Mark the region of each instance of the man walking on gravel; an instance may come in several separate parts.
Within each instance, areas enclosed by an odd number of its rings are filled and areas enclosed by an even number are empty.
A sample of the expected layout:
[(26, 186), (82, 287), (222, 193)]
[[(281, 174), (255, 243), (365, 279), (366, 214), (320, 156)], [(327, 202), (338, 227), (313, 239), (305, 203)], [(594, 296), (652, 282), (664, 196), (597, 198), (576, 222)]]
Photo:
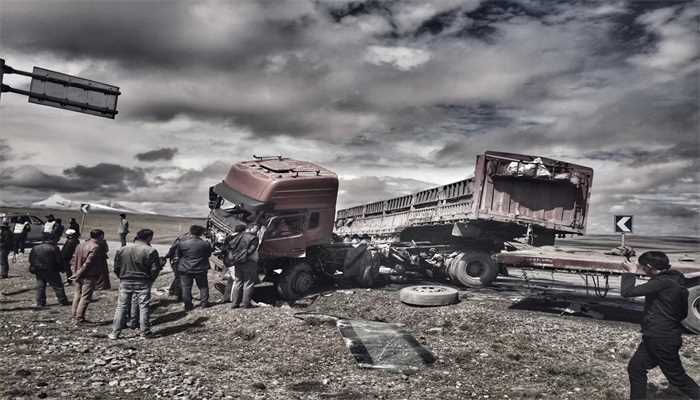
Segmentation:
[[(642, 254), (635, 265), (628, 263), (623, 264), (628, 273), (622, 275), (621, 290), (622, 297), (634, 297), (645, 296), (644, 318), (642, 324), (642, 341), (628, 364), (628, 369), (630, 384), (630, 398), (634, 400), (647, 398), (647, 371), (658, 366), (671, 384), (693, 400), (700, 400), (700, 389), (695, 381), (686, 374), (679, 356), (679, 351), (682, 345), (682, 321), (686, 318), (688, 309), (688, 291), (683, 285), (683, 276), (680, 272), (670, 269), (669, 259), (664, 252), (650, 251)], [(641, 270), (650, 277), (649, 282), (635, 287), (636, 273)]]
[(150, 310), (151, 286), (161, 270), (161, 264), (157, 250), (150, 246), (154, 233), (151, 229), (143, 229), (137, 232), (134, 243), (121, 248), (116, 252), (114, 260), (114, 272), (120, 278), (119, 295), (113, 323), (113, 331), (108, 337), (113, 340), (119, 338), (122, 329), (126, 324), (127, 315), (133, 310), (132, 302), (137, 302), (137, 311), (140, 322), (141, 335), (148, 338), (151, 334), (150, 325)]
[(190, 311), (193, 309), (192, 296), (192, 290), (193, 282), (195, 280), (200, 293), (200, 307), (204, 308), (209, 307), (209, 292), (207, 274), (210, 267), (209, 258), (213, 251), (212, 245), (201, 237), (205, 231), (204, 226), (192, 225), (189, 231), (190, 235), (182, 239), (179, 243), (176, 250), (176, 257), (178, 261), (177, 269), (181, 280), (181, 288), (185, 311)]
[(71, 280), (75, 281), (74, 290), (74, 297), (72, 311), (72, 316), (77, 324), (85, 322), (85, 316), (87, 308), (99, 277), (103, 268), (106, 268), (107, 256), (104, 252), (104, 247), (99, 244), (104, 238), (104, 232), (98, 228), (90, 232), (90, 239), (85, 241), (79, 245), (74, 254), (71, 263), (72, 273)]
[(118, 229), (118, 233), (120, 238), (121, 243), (121, 247), (122, 247), (126, 246), (127, 242), (127, 236), (129, 232), (129, 223), (125, 214), (121, 213), (123, 214), (120, 214), (120, 224)]
[(60, 250), (56, 244), (54, 239), (46, 239), (40, 244), (32, 247), (29, 256), (29, 271), (36, 276), (36, 281), (37, 285), (36, 292), (36, 307), (46, 307), (46, 285), (51, 286), (54, 291), (58, 301), (63, 306), (71, 304), (65, 293), (60, 273), (66, 270), (67, 265), (64, 260)]

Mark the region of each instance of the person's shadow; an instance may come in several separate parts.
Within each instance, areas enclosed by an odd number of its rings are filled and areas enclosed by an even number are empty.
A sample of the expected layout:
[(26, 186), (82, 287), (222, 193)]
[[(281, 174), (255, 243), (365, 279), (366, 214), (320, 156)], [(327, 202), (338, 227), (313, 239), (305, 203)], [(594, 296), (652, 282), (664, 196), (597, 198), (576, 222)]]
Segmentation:
[(202, 317), (195, 318), (195, 320), (178, 325), (170, 326), (160, 329), (154, 332), (153, 337), (155, 338), (164, 337), (180, 333), (192, 328), (202, 327), (204, 322), (208, 320), (208, 317)]
[(151, 325), (153, 326), (170, 322), (174, 322), (183, 318), (188, 314), (184, 311), (177, 311), (175, 312), (163, 314), (156, 317), (151, 320)]

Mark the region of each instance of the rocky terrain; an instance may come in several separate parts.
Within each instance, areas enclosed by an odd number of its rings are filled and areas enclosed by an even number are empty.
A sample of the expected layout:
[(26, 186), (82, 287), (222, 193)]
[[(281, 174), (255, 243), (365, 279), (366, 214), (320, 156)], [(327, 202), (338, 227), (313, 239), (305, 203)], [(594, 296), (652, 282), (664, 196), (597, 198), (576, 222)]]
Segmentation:
[[(50, 307), (34, 309), (33, 277), (28, 273), (25, 257), (11, 265), (11, 279), (0, 280), (0, 357), (3, 362), (0, 396), (10, 399), (58, 398), (91, 399), (391, 399), (624, 399), (628, 396), (626, 364), (639, 341), (637, 310), (611, 307), (597, 309), (605, 319), (595, 319), (580, 313), (570, 315), (544, 297), (523, 298), (523, 292), (487, 290), (461, 292), (460, 304), (436, 308), (420, 308), (399, 304), (397, 288), (330, 290), (290, 305), (282, 303), (250, 310), (232, 310), (223, 304), (185, 314), (181, 305), (165, 294), (172, 273), (164, 272), (154, 286), (153, 307), (154, 339), (141, 339), (136, 331), (125, 330), (121, 340), (108, 340), (117, 291), (101, 291), (88, 310), (89, 325), (77, 327), (70, 322), (70, 308), (58, 306), (51, 289), (48, 293)], [(419, 371), (391, 371), (358, 369), (333, 323), (293, 318), (298, 311), (311, 311), (351, 318), (403, 323), (419, 341), (431, 348), (437, 358), (433, 366)], [(700, 378), (700, 337), (687, 335), (682, 352), (682, 360), (692, 377)], [(667, 387), (667, 382), (657, 369), (649, 375), (654, 399), (682, 398)], [(216, 275), (211, 271), (210, 286)]]

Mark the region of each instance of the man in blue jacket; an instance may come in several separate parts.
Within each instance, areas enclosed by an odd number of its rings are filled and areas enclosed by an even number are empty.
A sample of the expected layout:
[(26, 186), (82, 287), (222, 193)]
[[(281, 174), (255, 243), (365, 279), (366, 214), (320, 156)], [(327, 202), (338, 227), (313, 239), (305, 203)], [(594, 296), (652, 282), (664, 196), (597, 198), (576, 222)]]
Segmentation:
[[(628, 369), (630, 384), (630, 398), (634, 400), (647, 398), (647, 371), (658, 366), (671, 384), (694, 400), (700, 399), (700, 389), (694, 380), (686, 374), (679, 356), (679, 351), (682, 345), (681, 335), (683, 330), (681, 323), (687, 316), (688, 308), (688, 292), (684, 285), (684, 278), (680, 272), (670, 269), (670, 264), (665, 252), (650, 251), (642, 254), (638, 259), (637, 266), (626, 262), (624, 266), (630, 273), (622, 274), (621, 291), (622, 297), (636, 297), (645, 296), (644, 316), (642, 324), (642, 341), (628, 364)], [(635, 287), (636, 273), (642, 271), (650, 277), (649, 282)]]
[(114, 261), (114, 271), (120, 280), (118, 304), (115, 313), (113, 324), (113, 332), (109, 335), (109, 339), (118, 339), (122, 329), (126, 324), (127, 315), (130, 314), (132, 301), (136, 301), (138, 305), (138, 311), (140, 322), (141, 336), (146, 337), (151, 336), (150, 323), (150, 310), (151, 286), (161, 269), (161, 264), (157, 250), (150, 246), (154, 233), (151, 229), (143, 229), (137, 232), (134, 242), (117, 250)]

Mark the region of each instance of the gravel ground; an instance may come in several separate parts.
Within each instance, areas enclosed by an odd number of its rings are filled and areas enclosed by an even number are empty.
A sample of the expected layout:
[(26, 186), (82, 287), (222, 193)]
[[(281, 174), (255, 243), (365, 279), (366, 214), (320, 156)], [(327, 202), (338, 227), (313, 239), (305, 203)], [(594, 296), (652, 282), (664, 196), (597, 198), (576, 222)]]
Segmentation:
[[(462, 292), (460, 304), (437, 308), (418, 308), (399, 304), (396, 288), (332, 292), (296, 304), (235, 311), (222, 304), (185, 314), (181, 305), (164, 294), (172, 273), (163, 273), (154, 286), (153, 317), (155, 339), (141, 340), (135, 331), (125, 331), (122, 340), (107, 340), (116, 300), (116, 290), (98, 292), (97, 301), (87, 309), (91, 325), (76, 327), (70, 323), (70, 308), (58, 306), (51, 289), (48, 294), (50, 307), (39, 310), (33, 308), (33, 281), (24, 258), (11, 266), (11, 279), (0, 280), (0, 356), (3, 362), (0, 393), (3, 398), (146, 399), (438, 399), (624, 399), (628, 395), (626, 365), (640, 338), (638, 330), (634, 315), (616, 319), (611, 313), (603, 320), (559, 314), (556, 309), (515, 308), (512, 295), (487, 290)], [(313, 311), (352, 318), (402, 323), (423, 343), (432, 349), (437, 359), (433, 366), (416, 372), (358, 369), (333, 324), (306, 322), (293, 317), (297, 311)], [(681, 357), (692, 378), (700, 378), (700, 336), (685, 336)], [(654, 398), (682, 398), (668, 389), (666, 381), (657, 369), (649, 375)]]

